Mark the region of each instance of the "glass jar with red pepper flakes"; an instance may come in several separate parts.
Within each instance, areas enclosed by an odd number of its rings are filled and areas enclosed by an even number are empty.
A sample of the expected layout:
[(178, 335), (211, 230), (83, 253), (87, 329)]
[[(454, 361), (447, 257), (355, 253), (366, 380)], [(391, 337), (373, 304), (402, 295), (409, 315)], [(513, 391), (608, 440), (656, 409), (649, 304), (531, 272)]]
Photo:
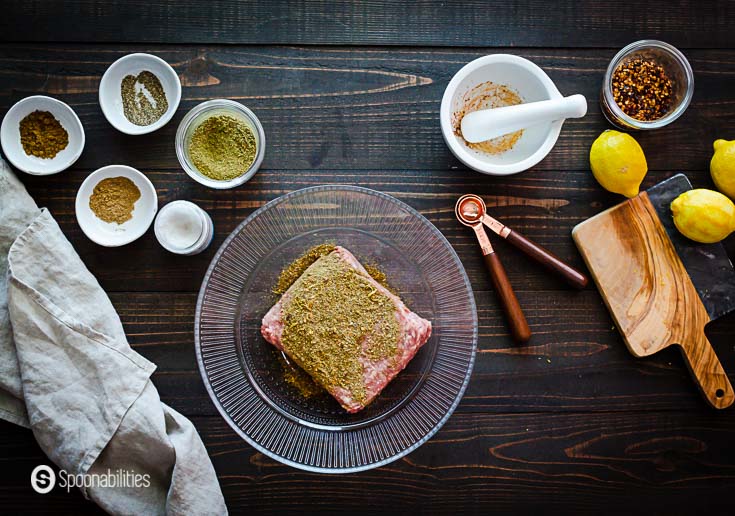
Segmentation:
[(607, 119), (614, 125), (623, 129), (636, 129), (643, 130), (660, 128), (676, 120), (687, 108), (692, 98), (694, 85), (692, 69), (685, 56), (676, 48), (664, 42), (653, 40), (643, 40), (631, 44), (622, 49), (611, 61), (606, 71), (601, 94), (601, 108)]

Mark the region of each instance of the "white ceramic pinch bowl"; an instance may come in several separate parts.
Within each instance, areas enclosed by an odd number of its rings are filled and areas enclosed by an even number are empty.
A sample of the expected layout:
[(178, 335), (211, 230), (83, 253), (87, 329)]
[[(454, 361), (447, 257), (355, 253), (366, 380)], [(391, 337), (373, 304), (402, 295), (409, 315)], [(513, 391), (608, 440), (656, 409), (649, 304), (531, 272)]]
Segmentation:
[[(158, 201), (156, 191), (153, 185), (145, 175), (132, 167), (121, 165), (109, 165), (95, 171), (86, 178), (77, 192), (75, 204), (76, 218), (82, 230), (89, 239), (98, 244), (107, 247), (118, 247), (129, 243), (137, 239), (145, 233), (155, 218), (158, 206)], [(105, 222), (96, 216), (89, 206), (89, 200), (96, 185), (103, 179), (122, 176), (132, 180), (140, 191), (141, 196), (135, 203), (131, 219), (121, 224)]]
[[(15, 167), (24, 172), (34, 175), (50, 175), (63, 171), (75, 163), (82, 153), (85, 143), (85, 135), (82, 124), (72, 108), (62, 101), (46, 96), (31, 96), (21, 100), (11, 107), (5, 116), (0, 127), (0, 141), (4, 155)], [(26, 154), (22, 146), (20, 136), (20, 121), (28, 115), (36, 110), (49, 112), (59, 121), (68, 134), (68, 145), (52, 158), (41, 158)]]
[[(113, 127), (124, 133), (132, 135), (138, 135), (150, 133), (162, 127), (170, 121), (178, 107), (181, 97), (181, 84), (178, 76), (171, 66), (162, 59), (154, 55), (142, 53), (135, 53), (124, 56), (110, 65), (102, 77), (99, 88), (99, 102), (104, 115)], [(136, 76), (141, 72), (146, 70), (154, 74), (160, 82), (164, 90), (168, 104), (168, 109), (157, 121), (149, 125), (141, 126), (132, 123), (124, 116), (121, 86), (123, 78), (128, 75)]]
[(456, 135), (453, 128), (453, 114), (461, 110), (464, 95), (475, 86), (489, 81), (501, 85), (505, 85), (517, 92), (524, 103), (563, 98), (561, 94), (546, 73), (534, 63), (522, 57), (506, 54), (494, 54), (479, 58), (467, 64), (457, 72), (448, 85), (443, 96), (440, 111), (440, 120), (443, 137), (453, 154), (463, 163), (470, 168), (485, 174), (502, 176), (522, 172), (536, 165), (548, 154), (555, 144), (563, 124), (563, 120), (540, 123), (524, 129), (521, 137), (511, 149), (499, 154), (491, 154), (469, 148), (464, 140)]

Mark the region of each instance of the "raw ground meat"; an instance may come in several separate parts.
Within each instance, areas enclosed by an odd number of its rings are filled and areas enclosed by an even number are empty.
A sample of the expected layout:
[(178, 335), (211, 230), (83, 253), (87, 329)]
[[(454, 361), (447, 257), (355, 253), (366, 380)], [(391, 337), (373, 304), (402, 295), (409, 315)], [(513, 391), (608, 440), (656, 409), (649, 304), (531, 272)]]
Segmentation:
[[(431, 322), (420, 317), (408, 309), (401, 299), (374, 280), (354, 256), (347, 249), (337, 246), (334, 251), (341, 259), (368, 279), (376, 289), (389, 298), (395, 306), (395, 314), (400, 330), (400, 335), (395, 356), (376, 360), (371, 359), (364, 353), (358, 358), (363, 367), (363, 374), (366, 398), (364, 403), (358, 402), (347, 389), (336, 387), (326, 388), (347, 412), (355, 413), (366, 407), (399, 372), (403, 370), (423, 344), (429, 339), (432, 329)], [(289, 301), (291, 290), (290, 288), (262, 319), (261, 332), (264, 338), (278, 349), (288, 353), (283, 347), (281, 340), (284, 327), (282, 311), (283, 305)]]

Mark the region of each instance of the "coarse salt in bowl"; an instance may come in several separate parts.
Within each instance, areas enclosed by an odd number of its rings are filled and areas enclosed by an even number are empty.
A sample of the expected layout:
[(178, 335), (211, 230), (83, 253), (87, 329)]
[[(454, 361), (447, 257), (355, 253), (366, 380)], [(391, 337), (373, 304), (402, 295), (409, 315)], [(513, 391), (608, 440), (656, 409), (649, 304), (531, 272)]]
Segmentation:
[(161, 246), (173, 254), (188, 255), (197, 254), (207, 248), (213, 239), (214, 232), (213, 223), (210, 216), (202, 209), (191, 201), (177, 200), (166, 205), (159, 211), (154, 223), (154, 231), (156, 238)]

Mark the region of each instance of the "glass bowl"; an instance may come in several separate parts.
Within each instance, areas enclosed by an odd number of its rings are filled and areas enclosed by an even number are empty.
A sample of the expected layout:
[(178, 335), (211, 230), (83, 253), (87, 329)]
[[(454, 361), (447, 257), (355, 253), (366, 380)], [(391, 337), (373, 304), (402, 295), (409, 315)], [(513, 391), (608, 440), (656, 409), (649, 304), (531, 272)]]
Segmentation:
[[(692, 68), (683, 53), (673, 46), (665, 42), (654, 40), (641, 40), (628, 45), (618, 52), (609, 65), (605, 75), (601, 93), (601, 104), (602, 110), (609, 122), (622, 129), (647, 130), (660, 128), (666, 126), (680, 117), (690, 104), (694, 89), (694, 80)], [(674, 100), (672, 108), (666, 115), (658, 119), (650, 121), (644, 121), (633, 118), (624, 113), (614, 100), (612, 89), (612, 80), (613, 74), (619, 65), (634, 57), (654, 60), (664, 68), (674, 82)]]
[[(380, 466), (404, 456), (425, 442), (443, 425), (458, 404), (470, 378), (476, 352), (478, 325), (472, 289), (459, 258), (442, 234), (418, 212), (394, 198), (372, 190), (348, 186), (322, 186), (300, 190), (274, 200), (251, 215), (225, 241), (211, 263), (200, 290), (195, 319), (195, 346), (202, 379), (216, 407), (235, 431), (260, 452), (283, 463), (310, 471), (333, 473), (355, 472)], [(261, 318), (279, 298), (271, 292), (282, 269), (312, 246), (327, 242), (339, 244), (353, 252), (362, 263), (378, 265), (409, 308), (433, 323), (432, 336), (408, 365), (365, 410), (348, 415), (328, 393), (306, 398), (285, 380), (281, 354), (260, 335)]]
[[(248, 181), (258, 170), (264, 157), (266, 143), (264, 130), (258, 118), (251, 110), (239, 103), (228, 99), (216, 99), (201, 103), (190, 110), (181, 121), (177, 130), (175, 143), (177, 157), (182, 167), (189, 176), (199, 183), (214, 189), (229, 189), (240, 185)], [(248, 169), (243, 171), (242, 175), (230, 180), (218, 180), (212, 179), (200, 173), (189, 157), (188, 147), (193, 131), (205, 120), (211, 116), (226, 114), (243, 121), (250, 129), (255, 137), (257, 149), (255, 159)]]

